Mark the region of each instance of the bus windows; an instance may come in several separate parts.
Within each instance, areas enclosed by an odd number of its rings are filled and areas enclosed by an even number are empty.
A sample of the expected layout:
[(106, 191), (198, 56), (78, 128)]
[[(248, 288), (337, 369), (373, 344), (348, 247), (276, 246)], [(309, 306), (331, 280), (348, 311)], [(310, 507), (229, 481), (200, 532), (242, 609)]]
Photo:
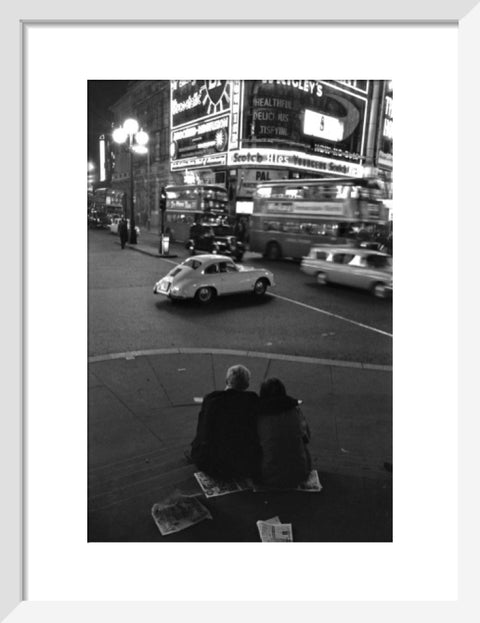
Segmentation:
[(288, 221), (290, 222), (285, 222), (282, 228), (283, 231), (289, 233), (300, 233), (300, 223), (297, 221)]
[(266, 231), (281, 231), (281, 223), (278, 221), (264, 221), (263, 225), (263, 229)]
[(219, 216), (228, 216), (228, 194), (226, 188), (220, 185), (202, 184), (191, 185), (186, 184), (182, 185), (172, 185), (165, 187), (167, 200), (166, 211), (166, 221), (176, 227), (171, 229), (175, 242), (186, 242), (190, 236), (190, 228), (194, 223), (211, 219), (218, 222)]
[(290, 188), (282, 189), (281, 197), (282, 196), (291, 199), (303, 199), (305, 196), (305, 191), (306, 189), (298, 187), (299, 188)]
[(300, 225), (300, 229), (301, 233), (304, 233), (310, 235), (314, 232), (313, 231), (314, 225), (311, 223), (301, 223)]

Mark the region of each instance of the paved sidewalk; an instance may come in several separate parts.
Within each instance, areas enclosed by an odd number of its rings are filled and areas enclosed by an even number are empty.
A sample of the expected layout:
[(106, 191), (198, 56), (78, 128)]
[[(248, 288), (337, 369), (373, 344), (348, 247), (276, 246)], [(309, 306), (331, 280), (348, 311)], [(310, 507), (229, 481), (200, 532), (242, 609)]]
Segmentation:
[[(392, 476), (383, 463), (392, 461), (392, 375), (389, 367), (240, 351), (215, 351), (200, 349), (171, 349), (91, 357), (89, 364), (89, 541), (259, 541), (255, 521), (278, 515), (283, 522), (292, 522), (295, 541), (390, 541), (392, 537)], [(312, 435), (310, 450), (324, 490), (319, 493), (260, 493), (246, 492), (205, 500), (193, 476), (195, 467), (187, 463), (183, 453), (194, 437), (199, 409), (198, 399), (210, 391), (223, 388), (226, 368), (235, 363), (242, 363), (252, 371), (252, 389), (257, 390), (266, 376), (278, 376), (284, 380), (290, 394), (303, 400), (302, 407), (310, 426)], [(211, 512), (213, 518), (169, 537), (162, 537), (150, 516), (151, 506), (175, 490), (198, 495)]]
[[(180, 258), (188, 254), (183, 243), (175, 242), (170, 244), (169, 255), (165, 256), (160, 253), (160, 245), (161, 239), (159, 233), (153, 230), (150, 231), (142, 229), (136, 244), (127, 243), (126, 248), (148, 255), (159, 258), (164, 257)], [(244, 256), (245, 260), (255, 257), (261, 257), (261, 255), (257, 253), (252, 253), (247, 250)], [(118, 239), (118, 244), (121, 244)]]
[[(157, 231), (142, 229), (137, 239), (137, 244), (131, 244), (127, 242), (126, 248), (146, 254), (155, 257), (166, 257), (160, 253), (161, 241), (160, 235)], [(177, 243), (170, 244), (169, 256), (177, 257), (178, 251), (184, 249), (184, 245)], [(118, 239), (118, 244), (121, 244)]]

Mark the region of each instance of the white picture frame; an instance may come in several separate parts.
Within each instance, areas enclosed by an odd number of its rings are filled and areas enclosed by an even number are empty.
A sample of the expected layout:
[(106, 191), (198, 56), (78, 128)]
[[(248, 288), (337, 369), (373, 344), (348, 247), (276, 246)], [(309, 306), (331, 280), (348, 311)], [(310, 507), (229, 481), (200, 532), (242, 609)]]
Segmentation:
[[(478, 87), (474, 75), (480, 48), (480, 11), (477, 0), (446, 0), (436, 3), (419, 0), (388, 5), (372, 0), (356, 3), (351, 0), (323, 7), (317, 3), (297, 2), (293, 5), (278, 5), (271, 0), (259, 6), (250, 1), (227, 9), (221, 2), (210, 3), (209, 7), (189, 2), (188, 10), (170, 5), (160, 8), (154, 2), (146, 2), (141, 18), (145, 23), (165, 20), (180, 21), (187, 14), (192, 27), (200, 27), (210, 20), (258, 22), (279, 21), (311, 24), (315, 21), (344, 24), (374, 23), (381, 27), (386, 23), (453, 24), (458, 28), (460, 65), (459, 70), (460, 123), (459, 179), (460, 199), (459, 303), (462, 322), (459, 334), (460, 363), (459, 376), (459, 418), (461, 422), (460, 485), (459, 507), (461, 511), (459, 592), (457, 600), (448, 602), (373, 602), (355, 603), (303, 602), (276, 604), (242, 602), (240, 594), (237, 603), (142, 602), (24, 602), (24, 569), (28, 562), (24, 554), (23, 465), (29, 458), (25, 454), (24, 410), (28, 408), (28, 396), (24, 394), (23, 375), (26, 354), (22, 334), (24, 320), (22, 270), (27, 241), (24, 236), (22, 206), (28, 198), (27, 191), (22, 185), (24, 94), (21, 89), (25, 73), (23, 39), (27, 25), (58, 22), (80, 24), (87, 18), (90, 26), (103, 20), (115, 23), (136, 21), (127, 10), (112, 2), (82, 3), (83, 12), (54, 2), (43, 3), (40, 10), (34, 3), (23, 0), (1, 10), (4, 81), (8, 86), (1, 103), (4, 121), (2, 171), (8, 171), (8, 184), (4, 184), (4, 202), (8, 209), (7, 232), (0, 246), (0, 255), (6, 300), (2, 308), (2, 343), (7, 345), (2, 367), (2, 388), (5, 399), (4, 415), (0, 422), (0, 467), (3, 508), (0, 537), (0, 594), (0, 617), (15, 621), (115, 620), (120, 621), (162, 619), (170, 621), (192, 617), (213, 620), (241, 621), (275, 616), (280, 620), (300, 614), (322, 616), (329, 620), (347, 620), (359, 614), (374, 621), (414, 619), (471, 621), (479, 611), (475, 593), (477, 582), (474, 571), (474, 546), (477, 542), (478, 511), (474, 507), (476, 462), (475, 454), (478, 429), (474, 390), (476, 382), (474, 367), (469, 365), (475, 355), (475, 322), (479, 315), (478, 297), (471, 285), (478, 218), (473, 186), (477, 173), (475, 150), (480, 132), (468, 119), (468, 103), (478, 99)], [(456, 500), (445, 500), (454, 505)]]

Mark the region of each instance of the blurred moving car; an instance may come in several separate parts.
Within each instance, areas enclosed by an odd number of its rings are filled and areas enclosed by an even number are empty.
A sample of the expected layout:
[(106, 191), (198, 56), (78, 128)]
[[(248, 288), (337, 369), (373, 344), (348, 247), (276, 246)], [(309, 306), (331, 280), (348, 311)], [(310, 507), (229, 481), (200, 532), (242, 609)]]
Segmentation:
[(217, 296), (246, 292), (250, 292), (259, 298), (266, 293), (267, 288), (275, 285), (273, 273), (267, 269), (238, 265), (228, 256), (212, 254), (205, 254), (189, 258), (174, 268), (164, 277), (157, 282), (153, 289), (154, 294), (163, 294), (173, 300), (194, 299), (203, 304), (209, 303)]
[[(118, 232), (119, 224), (122, 219), (121, 217), (115, 217), (111, 219), (111, 222), (108, 227), (109, 227), (111, 233), (114, 234), (118, 235)], [(140, 230), (138, 226), (135, 226), (135, 231), (136, 229), (137, 237), (140, 233)], [(129, 231), (130, 229), (130, 219), (127, 219), (127, 224)]]
[(226, 255), (234, 257), (237, 261), (241, 261), (245, 252), (245, 245), (235, 237), (233, 228), (227, 225), (219, 224), (195, 224), (190, 229), (190, 238), (185, 247), (194, 255), (196, 251), (200, 251), (209, 253)]
[(359, 243), (360, 248), (363, 248), (371, 250), (375, 250), (379, 251), (382, 250), (382, 245), (380, 242), (372, 241), (363, 241)]
[(318, 245), (311, 248), (308, 255), (302, 258), (300, 268), (306, 274), (316, 276), (317, 283), (322, 284), (333, 283), (370, 290), (374, 296), (382, 299), (392, 295), (393, 287), (393, 269), (392, 258), (386, 253), (364, 248), (340, 247), (329, 247)]

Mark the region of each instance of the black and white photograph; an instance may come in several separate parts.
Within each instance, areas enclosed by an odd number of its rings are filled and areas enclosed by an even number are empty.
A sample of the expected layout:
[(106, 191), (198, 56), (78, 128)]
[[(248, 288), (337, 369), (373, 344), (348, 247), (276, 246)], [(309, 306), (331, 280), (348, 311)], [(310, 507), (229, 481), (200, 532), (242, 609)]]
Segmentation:
[(475, 501), (475, 331), (478, 303), (472, 275), (476, 245), (475, 174), (478, 127), (471, 121), (479, 88), (474, 69), (480, 43), (480, 0), (402, 3), (242, 3), (203, 3), (119, 5), (106, 0), (80, 7), (32, 6), (23, 0), (3, 9), (5, 64), (4, 211), (7, 228), (0, 249), (4, 271), (2, 442), (2, 583), (0, 617), (14, 620), (173, 621), (192, 617), (233, 623), (271, 618), (279, 622), (297, 616), (343, 621), (359, 615), (370, 620), (473, 620), (477, 610), (474, 555), (478, 521)]
[(88, 246), (88, 542), (285, 542), (389, 543), (393, 541), (392, 347), (393, 337), (393, 79), (272, 79), (88, 80), (87, 232)]

